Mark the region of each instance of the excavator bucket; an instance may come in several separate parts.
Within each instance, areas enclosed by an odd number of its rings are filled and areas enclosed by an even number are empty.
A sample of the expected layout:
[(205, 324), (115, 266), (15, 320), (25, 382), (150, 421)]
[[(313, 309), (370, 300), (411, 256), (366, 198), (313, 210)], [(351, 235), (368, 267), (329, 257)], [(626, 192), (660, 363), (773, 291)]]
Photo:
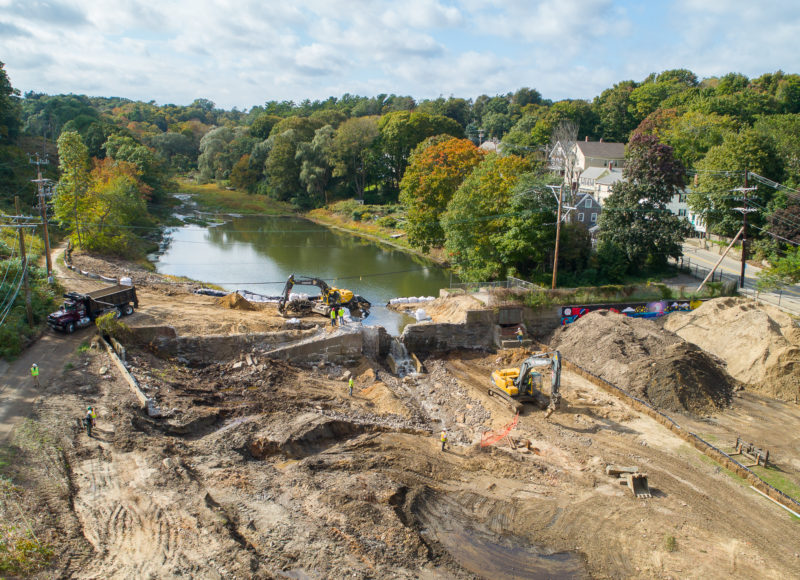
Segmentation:
[(648, 483), (647, 475), (642, 473), (629, 473), (625, 475), (628, 485), (635, 497), (640, 498), (652, 498)]

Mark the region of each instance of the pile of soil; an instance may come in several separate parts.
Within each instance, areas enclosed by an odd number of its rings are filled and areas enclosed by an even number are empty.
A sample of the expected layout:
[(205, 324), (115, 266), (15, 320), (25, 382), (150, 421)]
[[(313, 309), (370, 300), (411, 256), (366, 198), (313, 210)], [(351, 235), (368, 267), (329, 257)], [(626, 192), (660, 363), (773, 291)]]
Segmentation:
[(800, 329), (794, 323), (791, 317), (779, 310), (741, 298), (722, 298), (708, 301), (692, 312), (670, 314), (665, 323), (665, 328), (725, 361), (729, 373), (752, 389), (780, 399), (793, 401), (800, 392)]
[(255, 306), (239, 294), (234, 292), (215, 300), (215, 304), (222, 307), (231, 309), (251, 311), (256, 310)]
[(389, 305), (389, 308), (400, 312), (404, 312), (411, 315), (418, 309), (423, 309), (427, 315), (431, 318), (434, 323), (462, 323), (466, 321), (466, 312), (470, 310), (485, 309), (484, 305), (470, 295), (453, 295), (437, 298), (433, 301), (401, 303)]
[(645, 399), (658, 409), (676, 412), (687, 411), (694, 414), (707, 414), (725, 407), (730, 401), (733, 392), (738, 386), (737, 381), (726, 372), (721, 363), (694, 345), (686, 342), (677, 335), (662, 328), (660, 322), (633, 318), (607, 311), (596, 311), (589, 314), (556, 332), (551, 343), (553, 347), (559, 349), (566, 359), (605, 379), (639, 398)]

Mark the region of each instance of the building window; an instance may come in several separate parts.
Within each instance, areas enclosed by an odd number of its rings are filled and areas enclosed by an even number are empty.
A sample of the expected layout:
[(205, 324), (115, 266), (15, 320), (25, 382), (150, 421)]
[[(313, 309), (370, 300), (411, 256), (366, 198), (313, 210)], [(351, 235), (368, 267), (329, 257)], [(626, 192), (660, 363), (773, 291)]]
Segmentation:
[(591, 216), (591, 221), (592, 223), (596, 223), (597, 219), (597, 213), (592, 213)]
[(679, 203), (686, 203), (687, 199), (687, 194), (679, 194)]
[(678, 216), (681, 217), (686, 217), (687, 215), (687, 210), (685, 209), (679, 209), (678, 212)]
[(583, 213), (579, 213), (578, 216), (578, 221), (583, 222), (584, 222), (584, 215)]
[(587, 208), (591, 208), (592, 206), (592, 199), (588, 197), (587, 196), (585, 203), (585, 207)]

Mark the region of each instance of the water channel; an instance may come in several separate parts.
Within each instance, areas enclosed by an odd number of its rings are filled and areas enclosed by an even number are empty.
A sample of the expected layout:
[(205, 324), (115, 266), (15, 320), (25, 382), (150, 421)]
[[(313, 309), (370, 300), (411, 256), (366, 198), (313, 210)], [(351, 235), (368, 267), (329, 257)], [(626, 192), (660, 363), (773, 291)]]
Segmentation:
[[(332, 286), (349, 289), (370, 301), (374, 307), (364, 324), (384, 326), (392, 335), (400, 334), (404, 325), (415, 320), (384, 307), (390, 299), (397, 297), (439, 296), (439, 288), (449, 287), (450, 273), (436, 264), (396, 249), (294, 217), (247, 216), (243, 217), (228, 217), (224, 223), (210, 227), (188, 224), (169, 231), (169, 242), (162, 254), (152, 257), (158, 273), (182, 276), (218, 285), (227, 290), (242, 289), (269, 296), (280, 295), (290, 274), (321, 278)], [(296, 286), (294, 291), (315, 295), (319, 293), (314, 286)]]

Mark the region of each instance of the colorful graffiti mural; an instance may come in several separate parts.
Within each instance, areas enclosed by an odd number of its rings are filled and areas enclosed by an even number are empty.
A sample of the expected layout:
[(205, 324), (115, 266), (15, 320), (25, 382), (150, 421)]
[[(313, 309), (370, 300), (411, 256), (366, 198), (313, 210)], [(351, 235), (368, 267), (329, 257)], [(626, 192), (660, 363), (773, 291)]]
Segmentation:
[(600, 304), (569, 306), (562, 306), (561, 311), (561, 326), (571, 323), (593, 311), (606, 310), (634, 318), (656, 318), (674, 312), (684, 312), (693, 310), (703, 303), (699, 300), (663, 300), (646, 303)]

